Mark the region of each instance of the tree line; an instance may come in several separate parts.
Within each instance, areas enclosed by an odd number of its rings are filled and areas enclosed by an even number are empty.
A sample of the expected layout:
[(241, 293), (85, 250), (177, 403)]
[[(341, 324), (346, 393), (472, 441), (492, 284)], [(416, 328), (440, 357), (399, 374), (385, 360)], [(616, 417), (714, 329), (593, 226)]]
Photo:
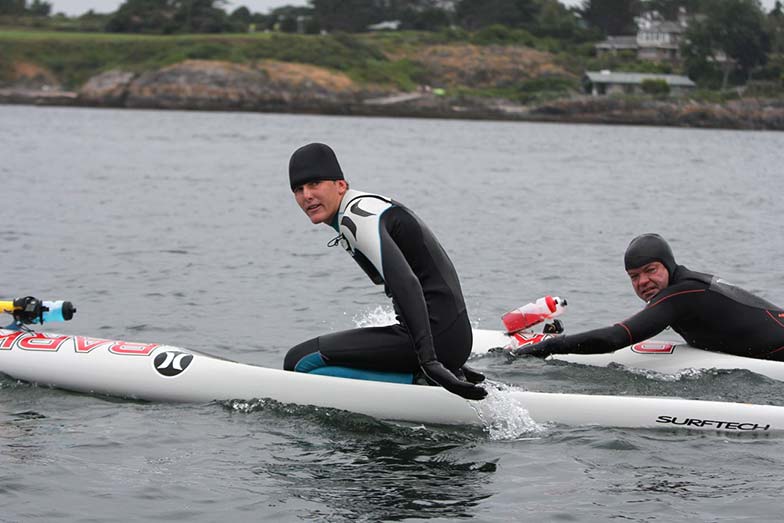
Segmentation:
[(52, 8), (51, 3), (41, 0), (34, 0), (28, 5), (27, 0), (0, 0), (0, 15), (15, 16), (21, 16), (46, 17), (50, 15)]
[[(548, 38), (571, 44), (596, 42), (609, 35), (634, 35), (637, 30), (637, 17), (644, 13), (656, 12), (665, 20), (675, 20), (682, 11), (690, 15), (689, 24), (681, 45), (685, 71), (695, 79), (720, 74), (726, 86), (729, 74), (741, 74), (748, 78), (773, 55), (784, 62), (784, 11), (781, 0), (767, 14), (758, 0), (584, 0), (580, 6), (568, 8), (557, 0), (310, 0), (307, 6), (283, 6), (264, 13), (255, 13), (243, 6), (227, 12), (225, 0), (125, 0), (115, 12), (105, 15), (89, 12), (82, 16), (98, 22), (101, 31), (120, 33), (167, 34), (267, 31), (314, 34), (327, 33), (360, 33), (381, 22), (395, 21), (400, 30), (485, 32), (497, 41), (525, 43), (532, 38)], [(51, 4), (44, 0), (0, 0), (0, 16), (51, 17)]]
[[(310, 0), (307, 6), (283, 6), (266, 13), (253, 13), (244, 5), (229, 12), (225, 11), (226, 0), (125, 0), (115, 12), (105, 16), (105, 30), (109, 32), (129, 32), (159, 34), (244, 32), (249, 29), (307, 33), (336, 32), (359, 33), (380, 22), (397, 20), (399, 29), (430, 31), (453, 27), (471, 31), (494, 25), (526, 30), (538, 36), (593, 40), (609, 35), (633, 35), (636, 31), (636, 18), (645, 12), (657, 11), (664, 19), (675, 20), (681, 8), (691, 14), (701, 13), (714, 20), (707, 24), (720, 34), (724, 27), (717, 27), (733, 16), (745, 24), (756, 23), (762, 33), (771, 29), (770, 17), (775, 23), (782, 13), (781, 1), (777, 0), (775, 9), (766, 14), (758, 0), (584, 0), (580, 6), (568, 8), (557, 0)], [(50, 16), (52, 9), (51, 3), (44, 0), (0, 0), (0, 15)], [(90, 12), (83, 16), (101, 16)]]
[[(557, 0), (310, 0), (307, 6), (283, 6), (266, 13), (253, 13), (244, 5), (227, 13), (224, 0), (125, 0), (118, 10), (107, 17), (105, 29), (110, 32), (130, 32), (160, 34), (240, 32), (250, 29), (258, 31), (274, 30), (292, 33), (318, 34), (324, 32), (338, 32), (355, 33), (366, 32), (370, 26), (387, 21), (396, 21), (400, 30), (435, 31), (451, 27), (458, 27), (470, 31), (496, 24), (527, 30), (539, 35), (586, 40), (598, 37), (595, 30), (586, 26), (575, 11), (566, 7)], [(0, 0), (4, 2), (12, 1), (24, 3), (24, 0)]]

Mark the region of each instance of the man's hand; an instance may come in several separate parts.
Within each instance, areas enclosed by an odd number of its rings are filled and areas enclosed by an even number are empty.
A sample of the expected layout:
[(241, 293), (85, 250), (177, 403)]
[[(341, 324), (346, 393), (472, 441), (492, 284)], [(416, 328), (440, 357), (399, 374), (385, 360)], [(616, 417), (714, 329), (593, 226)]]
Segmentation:
[(470, 383), (477, 384), (482, 382), (485, 380), (485, 376), (481, 373), (470, 367), (466, 365), (462, 365), (461, 370), (466, 380)]
[(544, 358), (554, 353), (559, 352), (558, 349), (562, 343), (563, 336), (552, 336), (538, 343), (523, 346), (512, 351), (513, 356), (531, 356)]
[(435, 360), (431, 360), (420, 365), (426, 377), (435, 382), (450, 392), (466, 399), (480, 400), (486, 397), (487, 393), (485, 389), (476, 385), (460, 380), (439, 362)]

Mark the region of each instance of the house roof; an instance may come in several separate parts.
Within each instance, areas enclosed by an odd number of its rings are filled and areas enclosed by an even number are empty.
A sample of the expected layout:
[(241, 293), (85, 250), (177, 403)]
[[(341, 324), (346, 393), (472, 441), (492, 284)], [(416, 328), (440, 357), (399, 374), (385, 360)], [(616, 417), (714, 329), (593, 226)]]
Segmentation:
[(608, 36), (605, 41), (595, 45), (596, 48), (605, 49), (636, 49), (638, 46), (636, 36)]
[(384, 21), (374, 24), (367, 26), (368, 29), (372, 31), (377, 31), (390, 30), (394, 31), (398, 30), (401, 24), (401, 20), (391, 20), (387, 21)]
[(685, 32), (685, 28), (677, 22), (665, 21), (660, 22), (655, 22), (646, 27), (641, 27), (638, 32), (638, 34), (643, 33), (658, 33), (681, 34)]
[(640, 84), (645, 80), (651, 79), (656, 80), (664, 80), (669, 86), (686, 87), (696, 87), (695, 83), (685, 76), (664, 74), (642, 73), (619, 72), (601, 71), (586, 71), (585, 75), (592, 83), (633, 84)]

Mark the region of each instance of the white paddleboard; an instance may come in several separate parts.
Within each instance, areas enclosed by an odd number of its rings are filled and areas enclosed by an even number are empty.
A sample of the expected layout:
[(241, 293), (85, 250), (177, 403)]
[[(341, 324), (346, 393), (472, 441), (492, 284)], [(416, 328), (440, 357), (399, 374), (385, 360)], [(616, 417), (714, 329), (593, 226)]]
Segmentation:
[[(0, 330), (0, 373), (23, 381), (80, 392), (154, 401), (209, 402), (215, 400), (270, 398), (281, 402), (340, 409), (381, 419), (449, 425), (485, 425), (499, 415), (493, 397), (477, 402), (465, 400), (438, 387), (386, 383), (304, 374), (244, 364), (173, 346), (109, 340), (78, 336)], [(533, 420), (540, 423), (638, 428), (675, 428), (770, 433), (784, 430), (784, 407), (665, 398), (542, 393), (511, 389), (493, 394), (503, 394), (505, 403), (511, 402), (526, 409)]]

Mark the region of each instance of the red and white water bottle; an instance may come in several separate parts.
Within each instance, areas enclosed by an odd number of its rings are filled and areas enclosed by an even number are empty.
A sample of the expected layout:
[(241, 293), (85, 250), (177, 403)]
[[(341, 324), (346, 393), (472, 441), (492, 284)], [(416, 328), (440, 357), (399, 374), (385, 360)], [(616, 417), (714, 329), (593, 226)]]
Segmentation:
[(554, 318), (562, 313), (567, 302), (559, 297), (545, 296), (532, 303), (527, 304), (503, 315), (502, 320), (509, 334), (513, 334), (519, 331), (526, 329), (544, 321)]

